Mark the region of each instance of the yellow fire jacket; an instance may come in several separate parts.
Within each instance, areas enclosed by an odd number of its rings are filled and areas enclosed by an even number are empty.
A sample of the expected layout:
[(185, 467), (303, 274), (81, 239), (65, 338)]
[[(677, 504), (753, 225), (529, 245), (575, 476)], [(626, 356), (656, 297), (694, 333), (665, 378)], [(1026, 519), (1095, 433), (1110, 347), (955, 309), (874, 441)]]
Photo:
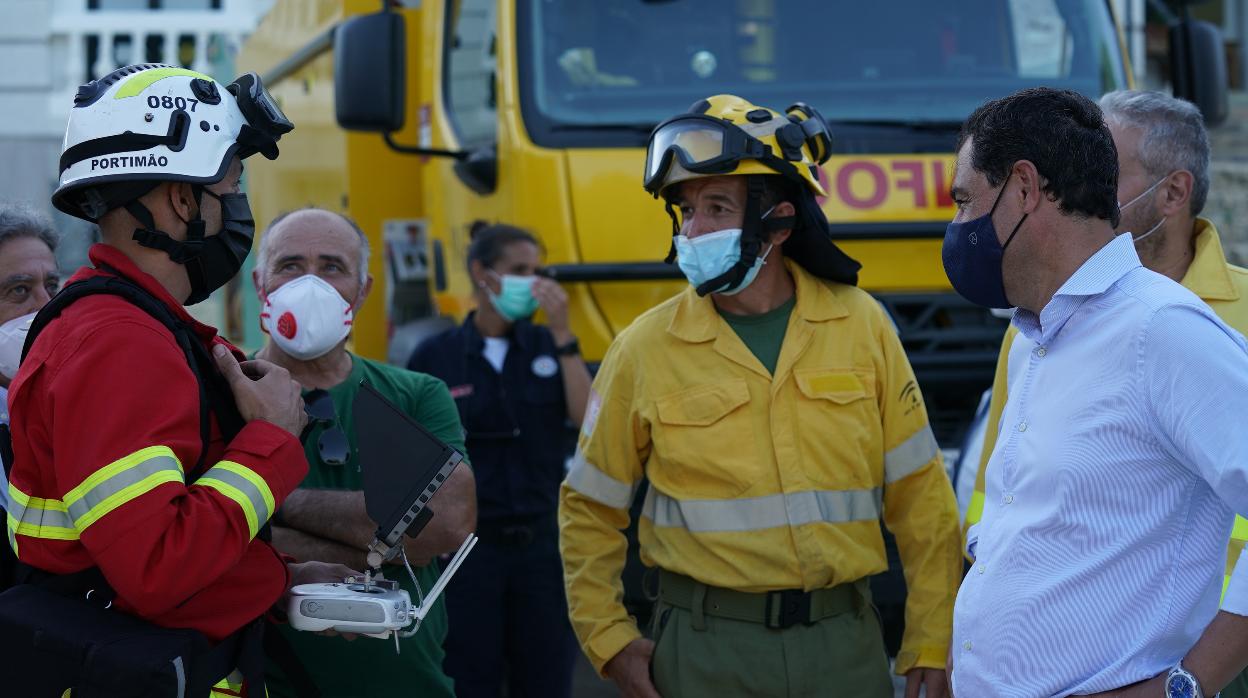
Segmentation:
[[(1199, 217), (1194, 224), (1195, 253), (1193, 260), (1181, 283), (1209, 305), (1221, 319), (1241, 334), (1248, 334), (1248, 269), (1228, 264), (1214, 223)], [(967, 510), (964, 532), (981, 519), (984, 505), (985, 469), (997, 440), (999, 423), (1007, 398), (1008, 357), (1012, 343), (1018, 332), (1011, 324), (1004, 338), (996, 369), (985, 437), (972, 498)], [(1237, 515), (1229, 545), (1223, 588), (1248, 538), (1248, 521)]]
[(956, 505), (913, 373), (887, 314), (868, 294), (854, 287), (823, 281), (786, 261), (796, 284), (796, 300), (773, 378), (716, 311), (710, 298), (698, 298), (691, 288), (639, 317), (611, 346), (597, 375), (574, 463), (562, 488), (559, 521), (571, 620), (584, 650), (598, 670), (640, 633), (621, 602), (628, 508), (643, 475), (651, 481), (639, 529), (642, 561), (714, 586), (749, 592), (830, 587), (884, 571), (888, 567), (878, 522), (881, 516), (897, 539), (909, 591), (905, 635), (895, 668), (900, 674), (916, 667), (944, 667), (951, 630), (952, 607), (961, 572)]

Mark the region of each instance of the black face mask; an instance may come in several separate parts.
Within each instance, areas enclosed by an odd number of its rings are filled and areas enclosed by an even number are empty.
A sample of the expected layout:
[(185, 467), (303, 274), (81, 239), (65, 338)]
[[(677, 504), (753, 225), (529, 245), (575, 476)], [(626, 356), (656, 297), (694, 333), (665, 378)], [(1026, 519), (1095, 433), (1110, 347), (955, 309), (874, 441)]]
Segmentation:
[(185, 305), (192, 305), (207, 299), (212, 292), (229, 282), (241, 269), (251, 250), (255, 231), (255, 223), (246, 194), (240, 193), (217, 194), (205, 189), (205, 193), (218, 200), (220, 205), (222, 228), (217, 235), (204, 238), (200, 253), (186, 264), (192, 290)]
[(222, 228), (218, 235), (205, 236), (205, 223), (200, 215), (187, 222), (187, 240), (178, 241), (155, 229), (154, 220), (147, 208), (136, 200), (126, 204), (125, 208), (147, 227), (134, 230), (133, 239), (143, 246), (164, 251), (175, 262), (185, 266), (192, 290), (184, 305), (193, 305), (207, 299), (213, 291), (223, 286), (238, 273), (251, 250), (255, 227), (254, 220), (246, 195), (241, 193), (217, 194), (197, 185), (196, 194), (206, 193), (219, 201), (221, 210)]

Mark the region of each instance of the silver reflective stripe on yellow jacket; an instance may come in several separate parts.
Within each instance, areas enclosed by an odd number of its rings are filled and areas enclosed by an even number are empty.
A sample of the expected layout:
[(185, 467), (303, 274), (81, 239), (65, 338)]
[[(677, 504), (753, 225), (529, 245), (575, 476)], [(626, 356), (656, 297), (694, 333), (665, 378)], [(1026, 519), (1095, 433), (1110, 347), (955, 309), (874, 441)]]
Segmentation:
[(661, 493), (651, 485), (643, 505), (642, 515), (651, 520), (656, 527), (682, 528), (694, 533), (731, 532), (746, 532), (786, 526), (798, 526), (815, 523), (842, 523), (879, 519), (882, 506), (882, 489), (834, 491), (808, 491), (723, 500), (678, 500)]

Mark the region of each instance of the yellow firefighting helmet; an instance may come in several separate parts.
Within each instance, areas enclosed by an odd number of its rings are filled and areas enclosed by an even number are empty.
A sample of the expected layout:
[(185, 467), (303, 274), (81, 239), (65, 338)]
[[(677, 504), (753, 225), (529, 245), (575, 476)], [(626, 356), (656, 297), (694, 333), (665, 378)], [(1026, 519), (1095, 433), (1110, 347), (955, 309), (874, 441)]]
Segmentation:
[(782, 114), (756, 105), (734, 95), (716, 95), (696, 103), (690, 111), (663, 122), (652, 132), (648, 147), (644, 184), (646, 190), (657, 197), (673, 184), (695, 178), (724, 175), (780, 175), (803, 184), (816, 196), (827, 194), (818, 180), (817, 166), (827, 161), (831, 151), (831, 136), (825, 120), (815, 109), (803, 103), (793, 104)]

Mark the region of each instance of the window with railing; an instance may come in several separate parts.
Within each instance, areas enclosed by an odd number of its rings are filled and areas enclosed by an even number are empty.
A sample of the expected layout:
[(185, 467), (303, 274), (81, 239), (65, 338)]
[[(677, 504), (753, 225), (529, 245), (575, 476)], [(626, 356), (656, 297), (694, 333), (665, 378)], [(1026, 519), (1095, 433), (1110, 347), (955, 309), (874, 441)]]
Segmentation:
[(86, 0), (87, 10), (98, 11), (170, 10), (187, 11), (218, 10), (222, 9), (223, 0)]

